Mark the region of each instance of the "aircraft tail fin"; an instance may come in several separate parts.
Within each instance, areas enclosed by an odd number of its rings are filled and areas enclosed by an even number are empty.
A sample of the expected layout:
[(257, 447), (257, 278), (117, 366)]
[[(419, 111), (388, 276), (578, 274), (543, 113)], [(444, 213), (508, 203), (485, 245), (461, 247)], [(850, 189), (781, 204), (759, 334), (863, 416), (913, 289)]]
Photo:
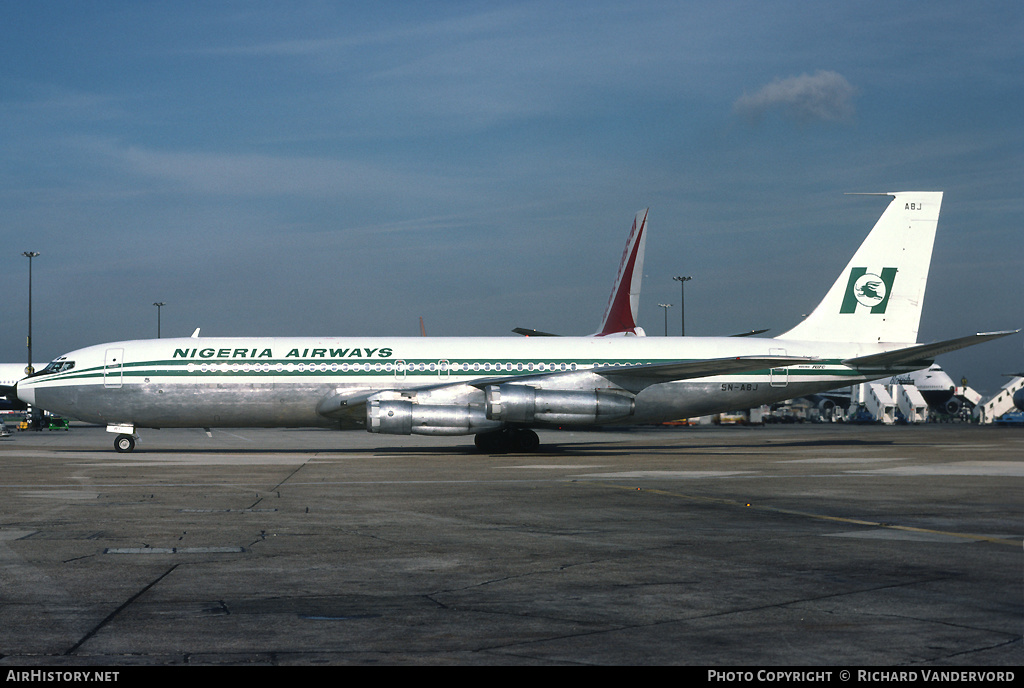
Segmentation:
[(943, 192), (891, 192), (883, 194), (894, 197), (873, 228), (819, 305), (799, 325), (777, 338), (814, 341), (841, 341), (862, 343), (893, 342), (911, 343), (916, 342)]
[(645, 336), (643, 329), (637, 323), (646, 238), (648, 208), (637, 213), (622, 256), (618, 271), (600, 329), (592, 336), (605, 336), (626, 335)]

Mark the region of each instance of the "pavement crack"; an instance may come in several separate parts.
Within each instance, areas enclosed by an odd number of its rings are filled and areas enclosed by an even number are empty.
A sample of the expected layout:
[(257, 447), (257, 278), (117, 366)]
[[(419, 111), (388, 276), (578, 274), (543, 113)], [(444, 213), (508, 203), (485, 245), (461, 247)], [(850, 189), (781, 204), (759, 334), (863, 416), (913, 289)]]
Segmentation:
[[(268, 494), (271, 493), (277, 492), (277, 496), (280, 497), (279, 489), (305, 467), (306, 463), (304, 463), (298, 466), (279, 482), (268, 491)], [(264, 499), (264, 495), (260, 495), (253, 504), (248, 507), (248, 509), (254, 509)]]
[(946, 660), (957, 658), (961, 658), (970, 656), (979, 652), (985, 652), (1018, 644), (1022, 642), (1022, 636), (1014, 636), (1008, 640), (994, 644), (976, 647), (964, 651), (953, 653), (922, 661), (932, 663), (939, 659)]
[(162, 574), (141, 589), (109, 614), (98, 624), (88, 632), (77, 642), (63, 653), (64, 657), (74, 653), (86, 642), (97, 634), (100, 630), (114, 619), (119, 614), (136, 600), (162, 580), (176, 569), (179, 564), (175, 564)]

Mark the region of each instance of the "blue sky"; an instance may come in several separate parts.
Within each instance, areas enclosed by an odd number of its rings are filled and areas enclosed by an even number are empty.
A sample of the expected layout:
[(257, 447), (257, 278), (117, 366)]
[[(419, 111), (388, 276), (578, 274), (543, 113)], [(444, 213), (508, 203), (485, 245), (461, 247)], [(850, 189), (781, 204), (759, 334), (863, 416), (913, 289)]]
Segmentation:
[[(1016, 2), (842, 3), (780, 2), (54, 2), (0, 3), (0, 203), (2, 210), (0, 361), (25, 360), (27, 262), (21, 251), (34, 250), (34, 350), (37, 361), (98, 342), (156, 336), (156, 301), (163, 301), (163, 336), (210, 335), (418, 335), (421, 316), (430, 335), (508, 335), (516, 325), (578, 335), (595, 331), (632, 218), (640, 208), (652, 208), (640, 319), (650, 335), (664, 334), (662, 303), (670, 303), (669, 334), (678, 334), (679, 285), (671, 276), (686, 274), (686, 333), (716, 336), (765, 327), (780, 335), (818, 303), (887, 202), (844, 193), (941, 189), (945, 194), (920, 336), (922, 342), (1023, 325), (1024, 227), (1024, 6)], [(994, 393), (1008, 372), (1024, 369), (1022, 335), (939, 358), (948, 373)]]

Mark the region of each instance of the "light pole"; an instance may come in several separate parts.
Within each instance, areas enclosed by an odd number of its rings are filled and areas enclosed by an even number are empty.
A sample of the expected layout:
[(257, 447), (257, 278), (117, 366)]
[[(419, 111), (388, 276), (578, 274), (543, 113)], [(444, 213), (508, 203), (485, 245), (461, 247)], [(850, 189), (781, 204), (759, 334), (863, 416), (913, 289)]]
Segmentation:
[(157, 307), (158, 311), (158, 338), (161, 338), (161, 307), (167, 304), (164, 302), (155, 302), (153, 305)]
[(681, 313), (681, 336), (685, 336), (685, 319), (684, 315), (685, 311), (684, 297), (685, 293), (685, 282), (693, 278), (689, 276), (675, 276), (673, 279), (680, 282), (681, 288), (681, 307), (680, 305)]
[(665, 336), (667, 336), (667, 310), (673, 305), (671, 304), (660, 303), (658, 306), (664, 308), (665, 322)]
[(32, 259), (39, 256), (40, 252), (28, 251), (21, 254), (29, 259), (29, 279), (28, 302), (28, 333), (27, 337), (28, 359), (26, 370), (26, 375), (34, 374), (32, 348)]

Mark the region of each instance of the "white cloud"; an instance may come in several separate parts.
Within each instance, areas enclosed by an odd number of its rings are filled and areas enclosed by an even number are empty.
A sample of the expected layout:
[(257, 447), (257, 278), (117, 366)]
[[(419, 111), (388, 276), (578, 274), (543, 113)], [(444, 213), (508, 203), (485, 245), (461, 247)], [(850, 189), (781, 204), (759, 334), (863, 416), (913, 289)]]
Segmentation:
[(734, 111), (754, 123), (775, 111), (787, 118), (800, 122), (838, 122), (851, 120), (854, 114), (853, 99), (857, 91), (842, 75), (832, 71), (820, 70), (813, 75), (807, 74), (774, 81), (753, 94), (745, 94), (734, 103)]

